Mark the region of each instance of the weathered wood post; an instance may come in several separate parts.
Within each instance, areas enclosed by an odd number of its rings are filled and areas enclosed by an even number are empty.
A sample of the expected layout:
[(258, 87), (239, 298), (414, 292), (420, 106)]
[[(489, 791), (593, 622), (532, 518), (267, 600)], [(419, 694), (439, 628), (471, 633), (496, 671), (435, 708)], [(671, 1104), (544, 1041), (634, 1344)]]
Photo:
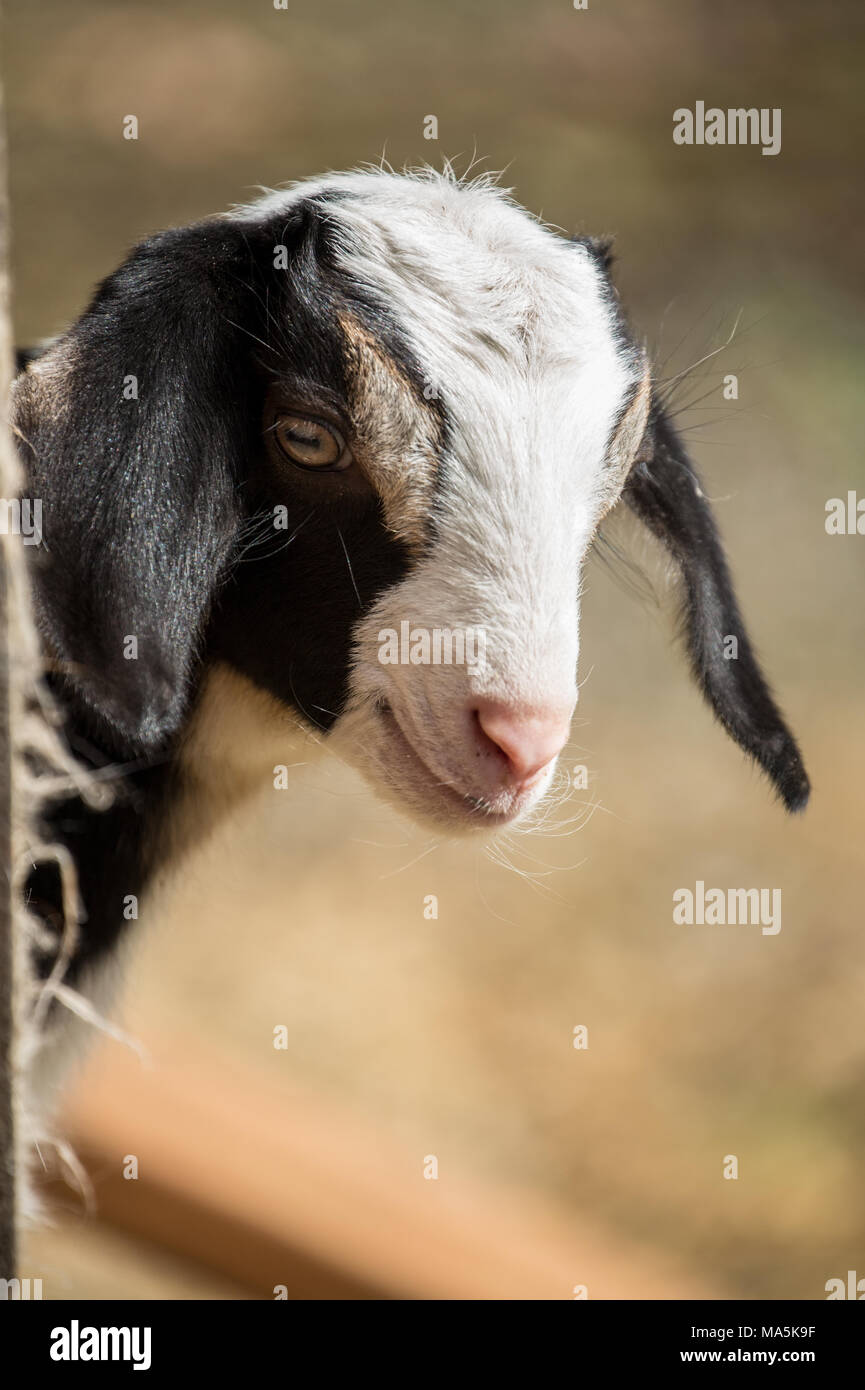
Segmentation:
[[(14, 1279), (16, 1271), (15, 1099), (14, 1094), (15, 986), (14, 911), (12, 861), (12, 785), (13, 763), (10, 712), (10, 684), (13, 668), (10, 660), (8, 555), (17, 538), (8, 534), (0, 535), (0, 1279)], [(8, 266), (9, 238), (5, 146), (2, 99), (0, 91), (0, 499), (10, 499), (15, 497), (17, 469), (5, 409), (12, 369)]]

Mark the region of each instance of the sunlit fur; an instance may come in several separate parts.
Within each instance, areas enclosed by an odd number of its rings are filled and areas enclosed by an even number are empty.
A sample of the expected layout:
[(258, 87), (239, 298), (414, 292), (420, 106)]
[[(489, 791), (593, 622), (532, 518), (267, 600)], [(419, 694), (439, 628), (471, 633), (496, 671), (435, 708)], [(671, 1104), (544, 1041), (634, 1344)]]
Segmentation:
[[(127, 897), (143, 899), (165, 869), (290, 762), (300, 732), (357, 766), (377, 793), (438, 833), (455, 834), (542, 822), (561, 785), (553, 758), (535, 781), (503, 777), (503, 753), (478, 733), (477, 704), (492, 700), (526, 714), (551, 707), (569, 716), (577, 700), (580, 573), (601, 517), (622, 498), (665, 546), (682, 579), (683, 630), (693, 674), (720, 723), (769, 776), (788, 810), (804, 808), (810, 787), (797, 746), (772, 698), (746, 632), (708, 501), (620, 310), (603, 246), (547, 228), (488, 180), (373, 170), (306, 181), (214, 218), (148, 238), (100, 285), (79, 320), (42, 350), (21, 354), (12, 412), (30, 495), (43, 499), (45, 544), (31, 560), (35, 614), (66, 740), (83, 765), (118, 789), (111, 810), (97, 810), (71, 789), (47, 809), (41, 831), (75, 866), (84, 912), (62, 984), (67, 1003), (105, 978), (128, 940)], [(350, 470), (311, 477), (279, 455), (270, 419), (278, 409), (334, 412), (354, 460)], [(380, 635), (405, 623), (412, 629), (484, 632), (482, 664), (382, 664)], [(55, 868), (40, 862), (26, 882), (32, 912), (41, 923), (33, 966), (49, 990), (69, 907)], [(285, 532), (272, 527), (276, 509), (290, 518)], [(738, 658), (727, 661), (723, 643), (736, 637)], [(123, 395), (130, 374), (140, 386), (134, 399)]]
[[(321, 195), (329, 198), (341, 265), (351, 277), (374, 288), (395, 315), (423, 370), (428, 394), (446, 403), (449, 437), (440, 457), (430, 542), (405, 582), (387, 590), (358, 624), (350, 703), (331, 736), (334, 745), (390, 797), (416, 814), (459, 830), (527, 811), (544, 794), (554, 769), (523, 797), (489, 789), (477, 776), (470, 713), (473, 702), (486, 696), (534, 709), (552, 701), (571, 708), (576, 702), (580, 570), (598, 520), (620, 491), (625, 476), (607, 458), (615, 423), (646, 371), (640, 353), (623, 337), (605, 273), (586, 244), (571, 242), (540, 224), (487, 179), (465, 185), (446, 177), (362, 173), (309, 181), (236, 212), (249, 221)], [(398, 628), (403, 619), (422, 629), (481, 628), (487, 636), (484, 669), (441, 665), (383, 666), (378, 659), (380, 630)], [(390, 516), (397, 531), (403, 522), (398, 510)]]

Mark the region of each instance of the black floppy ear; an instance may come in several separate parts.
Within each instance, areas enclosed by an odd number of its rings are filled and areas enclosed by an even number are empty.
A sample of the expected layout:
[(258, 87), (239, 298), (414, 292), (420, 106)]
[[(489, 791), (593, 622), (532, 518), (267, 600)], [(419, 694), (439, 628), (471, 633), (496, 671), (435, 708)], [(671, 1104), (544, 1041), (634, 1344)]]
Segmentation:
[(252, 375), (249, 336), (255, 298), (249, 241), (229, 222), (214, 221), (150, 238), (99, 288), (87, 312), (16, 380), (12, 413), (33, 496), (41, 499), (44, 548), (33, 574), (37, 615), (55, 671), (74, 705), (88, 713), (115, 752), (142, 752), (159, 746), (178, 727), (185, 705), (190, 674), (213, 592), (232, 549), (239, 522), (238, 483), (249, 436)]
[(684, 584), (684, 620), (691, 665), (702, 692), (725, 729), (767, 773), (790, 812), (806, 806), (811, 788), (797, 745), (774, 702), (747, 635), (713, 515), (686, 451), (662, 407), (653, 403), (646, 434), (623, 494), (629, 505), (669, 550), (681, 571)]

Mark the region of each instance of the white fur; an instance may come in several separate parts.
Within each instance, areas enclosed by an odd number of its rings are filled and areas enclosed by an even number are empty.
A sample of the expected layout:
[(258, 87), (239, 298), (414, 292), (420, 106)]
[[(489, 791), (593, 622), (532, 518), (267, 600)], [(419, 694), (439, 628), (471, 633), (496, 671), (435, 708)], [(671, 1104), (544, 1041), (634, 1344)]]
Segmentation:
[[(569, 242), (533, 218), (486, 178), (463, 184), (448, 175), (362, 172), (306, 181), (226, 215), (255, 222), (331, 189), (349, 195), (328, 204), (329, 222), (338, 229), (338, 258), (345, 271), (384, 302), (446, 409), (449, 442), (442, 456), (435, 458), (436, 421), (414, 399), (399, 401), (406, 384), (386, 364), (367, 372), (368, 404), (400, 420), (391, 457), (371, 459), (368, 467), (392, 532), (415, 548), (416, 563), (406, 580), (386, 591), (357, 629), (349, 703), (326, 742), (363, 773), (382, 795), (420, 819), (459, 833), (513, 820), (538, 802), (553, 777), (553, 765), (526, 791), (503, 786), (495, 759), (478, 738), (473, 712), (481, 699), (506, 703), (531, 714), (552, 708), (569, 716), (576, 701), (580, 570), (598, 521), (620, 491), (626, 470), (610, 463), (610, 446), (619, 417), (645, 370), (640, 355), (621, 338), (603, 274), (586, 246)], [(158, 860), (169, 878), (191, 843), (273, 776), (274, 766), (310, 757), (308, 734), (299, 748), (298, 716), (233, 671), (218, 666), (210, 671), (179, 755), (182, 791), (160, 834)], [(19, 1060), (28, 1064), (29, 1125), (38, 1123), (33, 1097), (49, 1102), (87, 1025), (92, 1026), (113, 990), (117, 956), (83, 980), (80, 991), (57, 994), (66, 1008), (48, 1030), (31, 1030)], [(405, 619), (416, 629), (482, 629), (486, 639), (483, 665), (382, 665), (378, 658), (381, 629), (398, 629)], [(22, 1142), (32, 1135), (22, 1122)]]
[[(531, 713), (552, 709), (570, 714), (576, 701), (580, 570), (599, 519), (619, 493), (627, 468), (611, 457), (611, 439), (646, 365), (620, 335), (603, 274), (585, 245), (568, 242), (524, 211), (487, 179), (463, 184), (449, 176), (362, 172), (306, 181), (226, 215), (255, 222), (331, 189), (349, 196), (328, 203), (329, 224), (338, 228), (338, 257), (345, 271), (384, 302), (446, 410), (449, 440), (442, 456), (434, 458), (434, 421), (415, 399), (399, 401), (406, 384), (386, 366), (367, 371), (368, 407), (400, 419), (392, 458), (371, 458), (368, 467), (392, 532), (415, 547), (416, 563), (406, 580), (386, 591), (357, 628), (349, 703), (326, 742), (359, 769), (383, 796), (422, 820), (458, 833), (512, 821), (537, 803), (553, 777), (553, 763), (528, 790), (503, 787), (495, 760), (478, 738), (473, 712), (480, 700), (495, 700)], [(298, 716), (225, 667), (211, 669), (179, 754), (183, 789), (161, 833), (158, 859), (169, 877), (190, 844), (272, 777), (274, 766), (310, 757), (309, 738), (298, 751)], [(483, 665), (381, 665), (378, 634), (407, 621), (416, 629), (482, 629), (486, 639)], [(70, 1052), (68, 1028), (60, 1040), (44, 1037), (39, 1070), (43, 1095), (57, 1085), (50, 1069)], [(84, 994), (101, 993), (109, 977), (101, 969), (84, 984)], [(643, 420), (638, 410), (627, 451), (636, 447)], [(366, 352), (358, 325), (346, 326)]]
[[(479, 698), (507, 701), (529, 710), (553, 706), (571, 711), (576, 700), (580, 568), (600, 517), (623, 482), (604, 465), (615, 421), (644, 370), (638, 354), (621, 343), (602, 273), (587, 248), (549, 230), (486, 180), (463, 184), (447, 176), (362, 172), (303, 182), (229, 215), (255, 220), (334, 189), (350, 195), (327, 205), (338, 230), (340, 263), (355, 279), (379, 292), (422, 365), (426, 379), (445, 402), (452, 433), (438, 488), (434, 546), (405, 582), (387, 592), (359, 628), (350, 706), (329, 740), (382, 791), (420, 816), (459, 830), (514, 817), (538, 801), (552, 778), (552, 768), (528, 795), (490, 794), (490, 779), (478, 761), (468, 711)], [(425, 628), (483, 628), (487, 638), (484, 670), (455, 666), (380, 665), (378, 633), (405, 620)]]

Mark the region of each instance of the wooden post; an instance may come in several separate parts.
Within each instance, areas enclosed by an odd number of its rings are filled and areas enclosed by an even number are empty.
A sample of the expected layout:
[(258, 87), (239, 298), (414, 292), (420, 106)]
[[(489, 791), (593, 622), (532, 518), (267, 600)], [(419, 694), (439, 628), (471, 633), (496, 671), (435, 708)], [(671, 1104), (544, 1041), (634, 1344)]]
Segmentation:
[[(12, 878), (12, 748), (10, 722), (10, 683), (8, 547), (18, 539), (6, 535), (0, 537), (0, 1279), (14, 1279), (16, 1271), (15, 1099), (13, 1094), (15, 1021), (14, 1016), (15, 986), (14, 973), (15, 953), (13, 939), (15, 924)], [(8, 260), (9, 242), (5, 139), (0, 92), (0, 497), (7, 499), (15, 497), (17, 469), (6, 418), (6, 405), (12, 369)]]

